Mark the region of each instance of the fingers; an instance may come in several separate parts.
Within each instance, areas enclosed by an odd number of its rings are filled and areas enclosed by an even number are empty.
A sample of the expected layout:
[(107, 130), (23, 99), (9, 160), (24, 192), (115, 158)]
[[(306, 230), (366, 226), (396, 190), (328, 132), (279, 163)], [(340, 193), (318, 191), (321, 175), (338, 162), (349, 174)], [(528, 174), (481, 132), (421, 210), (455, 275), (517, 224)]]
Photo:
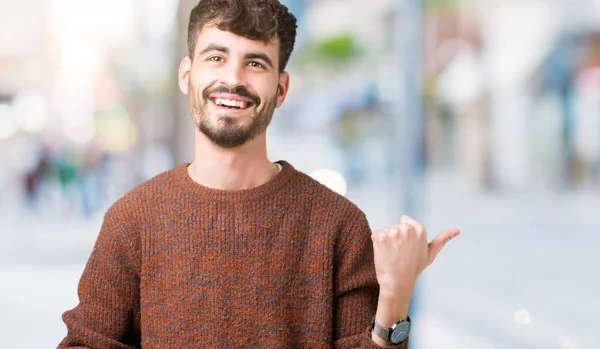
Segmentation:
[(417, 232), (423, 233), (427, 233), (423, 225), (419, 222), (411, 217), (407, 215), (403, 215), (400, 219), (400, 223), (403, 224), (407, 224), (414, 228)]
[(389, 227), (382, 229), (380, 229), (376, 231), (371, 235), (372, 241), (377, 242), (383, 242), (398, 238), (400, 236), (401, 228), (400, 228), (396, 226), (391, 226), (393, 227)]
[(449, 229), (444, 231), (439, 234), (428, 244), (429, 250), (428, 261), (427, 265), (430, 265), (435, 259), (442, 249), (446, 244), (449, 240), (460, 235), (460, 230), (456, 229)]
[(405, 243), (413, 243), (410, 241), (418, 241), (418, 244), (422, 244), (421, 248), (425, 248), (427, 245), (426, 233), (424, 227), (417, 221), (407, 216), (403, 216), (400, 222), (389, 227), (375, 231), (372, 235), (372, 241), (381, 244), (394, 241)]
[(407, 215), (403, 215), (400, 219), (400, 223), (395, 225), (400, 227), (404, 232), (407, 237), (419, 239), (424, 245), (427, 244), (427, 233), (423, 225), (419, 222), (411, 217)]

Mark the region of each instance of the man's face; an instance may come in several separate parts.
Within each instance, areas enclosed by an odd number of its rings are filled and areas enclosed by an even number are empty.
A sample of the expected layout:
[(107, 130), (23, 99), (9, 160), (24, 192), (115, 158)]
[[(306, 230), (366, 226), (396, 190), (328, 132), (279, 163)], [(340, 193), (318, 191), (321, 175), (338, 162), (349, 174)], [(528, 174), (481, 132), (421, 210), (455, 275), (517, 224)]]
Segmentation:
[(279, 43), (277, 38), (268, 44), (238, 36), (229, 32), (219, 30), (214, 25), (206, 25), (197, 37), (197, 42), (193, 59), (184, 58), (179, 70), (179, 81), (182, 92), (188, 95), (191, 116), (197, 128), (215, 144), (223, 148), (235, 148), (243, 145), (265, 132), (272, 118), (275, 109), (283, 103), (289, 84), (289, 77), (287, 73), (279, 73)]

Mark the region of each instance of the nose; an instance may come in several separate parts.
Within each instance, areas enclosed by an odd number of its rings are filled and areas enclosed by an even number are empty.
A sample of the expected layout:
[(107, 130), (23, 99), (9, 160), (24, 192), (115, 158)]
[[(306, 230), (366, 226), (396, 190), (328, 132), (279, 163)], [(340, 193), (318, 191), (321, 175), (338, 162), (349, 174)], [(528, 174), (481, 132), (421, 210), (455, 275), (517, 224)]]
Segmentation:
[(220, 81), (221, 84), (226, 86), (231, 89), (242, 87), (246, 87), (247, 83), (246, 79), (245, 79), (243, 71), (243, 67), (238, 64), (231, 64), (224, 70), (224, 74)]

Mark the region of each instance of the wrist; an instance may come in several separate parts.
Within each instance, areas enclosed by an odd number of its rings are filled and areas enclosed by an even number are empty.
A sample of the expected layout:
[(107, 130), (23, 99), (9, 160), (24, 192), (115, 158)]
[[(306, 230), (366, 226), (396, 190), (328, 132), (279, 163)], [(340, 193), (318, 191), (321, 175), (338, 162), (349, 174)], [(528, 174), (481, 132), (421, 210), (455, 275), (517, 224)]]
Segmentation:
[[(374, 320), (381, 326), (388, 328), (400, 320), (408, 320), (408, 312), (412, 289), (409, 293), (404, 293), (401, 291), (387, 289), (381, 290), (379, 295), (377, 309)], [(381, 346), (387, 346), (390, 344), (385, 341), (373, 331), (371, 327), (371, 339), (377, 344)]]
[(406, 293), (384, 291), (380, 291), (376, 314), (376, 318), (379, 323), (384, 326), (390, 326), (398, 320), (406, 320), (408, 315), (409, 306), (412, 292)]
[(389, 327), (382, 327), (374, 317), (370, 328), (371, 332), (371, 337), (373, 341), (381, 346), (385, 346), (387, 347), (390, 343), (393, 347), (405, 341), (408, 337), (410, 332), (411, 324), (410, 318), (406, 317), (408, 318), (404, 320), (399, 320)]
[(380, 284), (379, 293), (379, 297), (385, 299), (406, 299), (410, 300), (412, 296), (413, 291), (414, 287), (414, 283), (407, 283), (403, 284), (393, 283), (389, 283), (385, 284)]

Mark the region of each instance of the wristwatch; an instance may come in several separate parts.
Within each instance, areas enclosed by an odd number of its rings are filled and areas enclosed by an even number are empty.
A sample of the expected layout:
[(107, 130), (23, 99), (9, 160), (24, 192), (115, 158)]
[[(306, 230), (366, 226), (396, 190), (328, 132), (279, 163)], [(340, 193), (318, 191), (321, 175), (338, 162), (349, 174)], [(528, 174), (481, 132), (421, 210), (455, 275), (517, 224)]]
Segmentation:
[(408, 338), (410, 331), (411, 326), (411, 322), (409, 317), (407, 317), (407, 320), (400, 320), (395, 323), (389, 328), (384, 328), (378, 323), (374, 316), (370, 329), (379, 337), (388, 343), (396, 345), (400, 344)]

